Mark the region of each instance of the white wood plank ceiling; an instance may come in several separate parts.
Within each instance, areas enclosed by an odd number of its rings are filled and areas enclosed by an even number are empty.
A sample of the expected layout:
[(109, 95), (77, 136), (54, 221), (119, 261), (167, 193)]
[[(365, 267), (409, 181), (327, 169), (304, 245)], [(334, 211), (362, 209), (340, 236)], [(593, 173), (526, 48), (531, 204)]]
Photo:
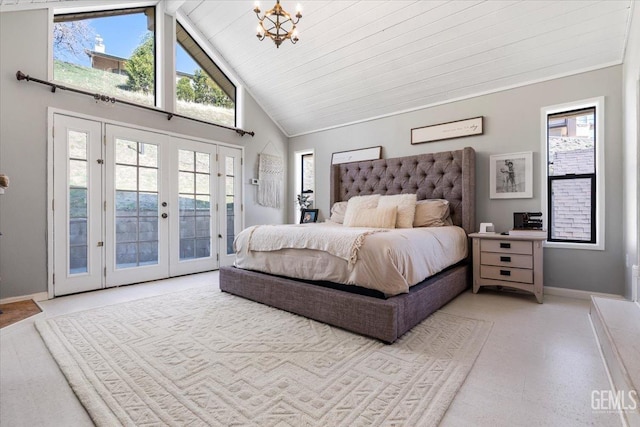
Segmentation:
[[(295, 45), (285, 41), (278, 50), (268, 38), (261, 42), (254, 36), (257, 23), (252, 1), (187, 0), (171, 2), (171, 7), (178, 6), (178, 14), (192, 23), (246, 85), (249, 91), (288, 135), (293, 136), (507, 88), (622, 63), (633, 0), (575, 1), (523, 1), (489, 0), (416, 1), (394, 0), (332, 1), (300, 0), (303, 16), (299, 24), (300, 41)], [(296, 0), (281, 0), (282, 6), (291, 13), (295, 12)], [(33, 3), (39, 0), (0, 0), (0, 5)], [(260, 5), (263, 11), (272, 7), (276, 0), (261, 0)]]

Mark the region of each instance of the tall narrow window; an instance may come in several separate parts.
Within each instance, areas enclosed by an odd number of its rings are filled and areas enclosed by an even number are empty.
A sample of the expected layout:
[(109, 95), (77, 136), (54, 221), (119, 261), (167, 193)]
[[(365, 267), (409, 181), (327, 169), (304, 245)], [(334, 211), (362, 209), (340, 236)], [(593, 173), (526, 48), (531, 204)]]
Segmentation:
[(235, 104), (236, 100), (236, 87), (196, 42), (180, 23), (176, 22), (176, 112), (179, 114), (214, 123), (230, 126), (236, 126)]
[(313, 207), (315, 198), (314, 197), (314, 157), (313, 153), (308, 153), (301, 156), (302, 163), (301, 184), (302, 194), (307, 196), (307, 199), (310, 203), (309, 207)]
[(69, 215), (69, 274), (88, 273), (88, 256), (87, 225), (89, 217), (88, 202), (88, 164), (87, 160), (88, 142), (88, 134), (84, 132), (69, 131), (68, 135), (69, 171), (69, 205), (68, 209)]
[(53, 79), (71, 86), (154, 107), (156, 82), (155, 69), (155, 7), (139, 8), (68, 14), (58, 14), (54, 16), (53, 31)]
[(232, 157), (225, 157), (225, 204), (226, 226), (226, 237), (227, 235), (226, 248), (227, 254), (233, 254), (233, 242), (235, 238), (235, 225), (236, 221), (235, 214), (236, 192), (235, 185), (235, 180), (236, 174), (234, 158)]
[(546, 137), (546, 181), (548, 242), (594, 245), (601, 242), (599, 235), (602, 222), (598, 208), (602, 190), (598, 177), (603, 172), (599, 169), (603, 162), (598, 158), (601, 151), (599, 145), (604, 142), (600, 139), (602, 122), (600, 116), (603, 112), (599, 104), (590, 103), (585, 105), (568, 106), (560, 110), (549, 110), (544, 113)]

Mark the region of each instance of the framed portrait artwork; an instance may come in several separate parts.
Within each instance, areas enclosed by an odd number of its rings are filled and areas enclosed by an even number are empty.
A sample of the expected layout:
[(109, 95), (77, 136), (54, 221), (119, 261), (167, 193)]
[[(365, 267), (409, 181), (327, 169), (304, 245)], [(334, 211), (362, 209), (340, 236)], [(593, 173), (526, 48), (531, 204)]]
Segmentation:
[(521, 152), (508, 154), (494, 155), (490, 156), (490, 198), (495, 199), (518, 198), (533, 198), (533, 152)]
[(317, 222), (318, 216), (318, 209), (302, 209), (300, 222), (301, 224), (306, 223), (313, 223)]

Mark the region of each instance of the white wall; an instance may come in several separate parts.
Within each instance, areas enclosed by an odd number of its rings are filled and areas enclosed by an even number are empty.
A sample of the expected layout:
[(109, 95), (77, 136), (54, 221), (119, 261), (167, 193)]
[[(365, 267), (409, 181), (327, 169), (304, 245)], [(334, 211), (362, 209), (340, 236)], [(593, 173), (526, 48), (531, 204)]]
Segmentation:
[[(624, 293), (624, 266), (622, 224), (622, 194), (623, 176), (621, 167), (622, 159), (622, 66), (617, 66), (526, 86), (408, 113), (312, 134), (291, 138), (289, 147), (290, 159), (292, 152), (314, 148), (316, 157), (316, 204), (325, 218), (329, 213), (329, 167), (332, 152), (382, 145), (384, 159), (429, 152), (459, 149), (471, 145), (476, 151), (477, 207), (476, 222), (494, 222), (499, 231), (509, 230), (513, 224), (512, 215), (514, 211), (543, 211), (540, 198), (540, 152), (541, 148), (540, 113), (541, 107), (601, 96), (606, 97), (606, 229), (606, 251), (558, 249), (545, 249), (545, 285), (574, 289), (620, 294)], [(534, 197), (529, 199), (489, 200), (489, 155), (522, 151), (534, 151)], [(484, 115), (484, 135), (416, 145), (410, 145), (410, 128), (474, 117)], [(294, 176), (289, 179), (289, 189), (293, 188)]]
[[(0, 299), (47, 291), (46, 215), (47, 211), (47, 108), (52, 107), (155, 129), (169, 131), (245, 147), (244, 169), (245, 225), (260, 223), (282, 223), (286, 216), (284, 209), (264, 208), (255, 204), (255, 186), (249, 185), (249, 178), (254, 176), (253, 169), (257, 168), (257, 153), (270, 141), (275, 150), (287, 156), (287, 139), (249, 94), (244, 93), (243, 128), (257, 133), (255, 137), (247, 136), (241, 137), (234, 132), (177, 118), (168, 121), (165, 115), (122, 105), (113, 106), (95, 102), (89, 97), (59, 90), (54, 94), (45, 86), (36, 83), (20, 82), (15, 79), (16, 70), (20, 70), (37, 78), (46, 79), (48, 63), (48, 11), (43, 9), (0, 13), (0, 172), (7, 174), (11, 180), (10, 188), (0, 198), (0, 231), (4, 234), (0, 239)], [(168, 54), (164, 61), (174, 61)], [(173, 42), (165, 41), (164, 45), (169, 45)], [(173, 18), (167, 16), (165, 23)]]
[(640, 214), (640, 174), (638, 170), (640, 166), (640, 152), (639, 148), (640, 128), (639, 122), (640, 110), (639, 82), (640, 78), (640, 4), (634, 4), (632, 19), (623, 68), (624, 134), (624, 173), (625, 177), (624, 188), (624, 247), (626, 264), (625, 269), (625, 297), (631, 298), (634, 279), (632, 275), (632, 264), (640, 265)]

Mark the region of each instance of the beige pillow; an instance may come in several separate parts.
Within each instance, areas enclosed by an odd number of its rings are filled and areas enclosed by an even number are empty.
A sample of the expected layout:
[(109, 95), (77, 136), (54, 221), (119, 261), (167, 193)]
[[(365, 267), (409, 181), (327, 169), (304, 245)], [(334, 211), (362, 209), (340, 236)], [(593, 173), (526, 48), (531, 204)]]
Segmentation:
[(415, 215), (413, 223), (413, 227), (430, 227), (443, 226), (447, 225), (447, 219), (449, 216), (449, 201), (442, 199), (427, 199), (425, 200), (421, 200), (416, 203)]
[(398, 209), (394, 206), (392, 207), (387, 207), (367, 208), (361, 209), (355, 214), (352, 227), (386, 228), (395, 228)]
[(366, 196), (356, 196), (349, 199), (348, 202), (347, 207), (344, 218), (343, 225), (348, 227), (352, 226), (353, 221), (358, 211), (365, 209), (376, 208), (378, 205), (378, 200), (380, 199), (380, 195), (368, 195)]
[(393, 195), (381, 196), (381, 197), (378, 203), (378, 207), (387, 207), (396, 206), (398, 211), (396, 222), (396, 228), (412, 228), (414, 220), (416, 205), (416, 194), (399, 194), (397, 195)]
[(343, 224), (348, 202), (343, 200), (342, 202), (338, 202), (334, 203), (331, 209), (330, 213), (330, 221)]

